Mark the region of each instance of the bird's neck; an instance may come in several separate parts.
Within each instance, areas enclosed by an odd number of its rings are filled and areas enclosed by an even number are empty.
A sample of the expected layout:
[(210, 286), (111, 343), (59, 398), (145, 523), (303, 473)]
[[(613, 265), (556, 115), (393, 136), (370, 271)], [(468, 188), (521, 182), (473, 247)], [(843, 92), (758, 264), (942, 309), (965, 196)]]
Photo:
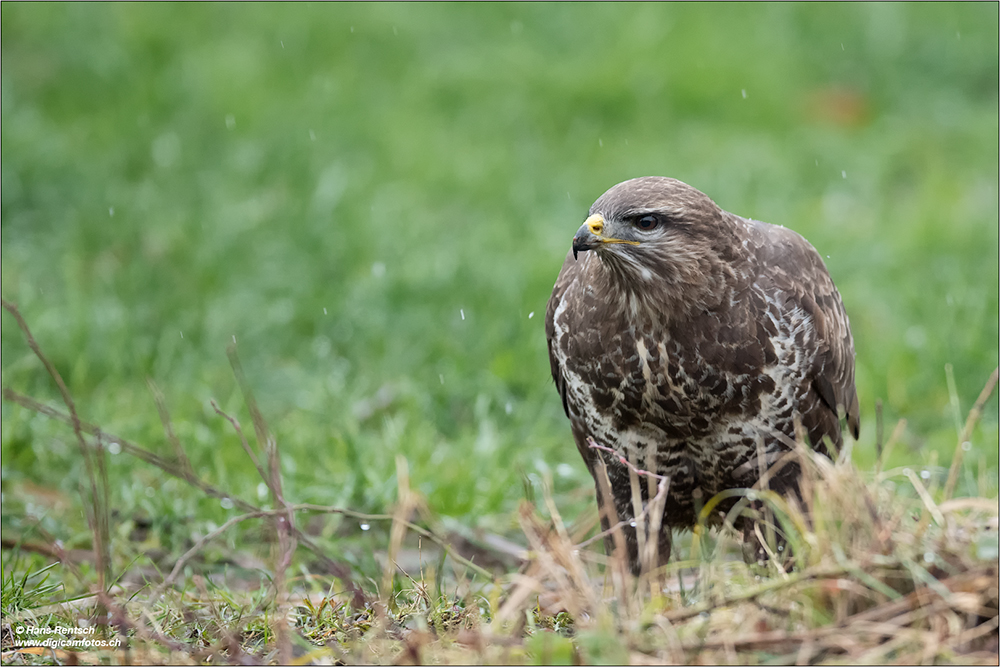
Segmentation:
[(706, 313), (727, 308), (736, 289), (733, 283), (733, 273), (727, 264), (714, 264), (707, 271), (687, 273), (669, 265), (665, 273), (652, 274), (638, 264), (609, 253), (600, 257), (592, 256), (590, 270), (590, 283), (599, 299), (609, 308), (608, 317), (625, 319), (632, 326), (664, 330)]

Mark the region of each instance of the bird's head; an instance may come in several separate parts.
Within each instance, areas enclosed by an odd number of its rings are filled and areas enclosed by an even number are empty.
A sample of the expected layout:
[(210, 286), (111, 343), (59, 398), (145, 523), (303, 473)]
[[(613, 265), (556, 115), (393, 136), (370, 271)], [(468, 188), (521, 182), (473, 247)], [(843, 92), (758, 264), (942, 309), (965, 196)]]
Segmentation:
[(658, 296), (660, 302), (683, 296), (688, 302), (699, 301), (720, 280), (732, 275), (733, 251), (739, 248), (737, 218), (719, 208), (708, 196), (676, 179), (657, 177), (642, 177), (619, 183), (603, 194), (591, 207), (587, 218), (574, 237), (572, 247), (575, 258), (583, 251), (594, 251), (600, 260), (601, 273), (627, 293), (647, 295), (651, 292), (670, 292)]

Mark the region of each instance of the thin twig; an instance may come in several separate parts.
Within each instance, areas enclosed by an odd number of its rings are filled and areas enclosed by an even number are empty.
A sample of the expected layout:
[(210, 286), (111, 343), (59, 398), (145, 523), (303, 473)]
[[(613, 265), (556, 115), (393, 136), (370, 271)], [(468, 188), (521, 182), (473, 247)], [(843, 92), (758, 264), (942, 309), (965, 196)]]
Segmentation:
[(881, 399), (876, 399), (875, 403), (876, 419), (876, 447), (877, 461), (881, 462), (883, 452), (884, 438), (884, 425), (883, 404)]
[(269, 480), (269, 476), (262, 467), (255, 453), (250, 446), (237, 419), (231, 416), (220, 408), (214, 399), (210, 399), (210, 404), (216, 413), (228, 421), (236, 432), (243, 448), (266, 485)]
[[(191, 472), (186, 471), (156, 454), (119, 436), (109, 433), (98, 426), (80, 420), (79, 425), (83, 432), (94, 437), (116, 442), (120, 445), (122, 452), (132, 455), (197, 488), (207, 495), (221, 499), (230, 499), (235, 506), (245, 511), (254, 511), (258, 508), (206, 483)], [(71, 416), (25, 395), (5, 387), (2, 394), (5, 399), (18, 404), (25, 408), (70, 425), (73, 423)]]
[[(449, 557), (472, 570), (481, 576), (489, 580), (495, 580), (495, 574), (458, 554), (450, 544), (434, 533), (416, 524), (407, 520), (403, 522), (407, 529), (429, 539), (443, 549)], [(394, 515), (378, 514), (367, 514), (348, 509), (329, 506), (324, 506), (309, 504), (297, 504), (292, 507), (297, 511), (315, 511), (313, 512), (339, 514), (367, 522), (378, 521), (392, 521), (397, 519)]]
[(876, 462), (875, 472), (876, 478), (882, 474), (884, 463), (889, 460), (890, 453), (895, 444), (901, 439), (907, 425), (907, 420), (904, 418), (900, 418), (897, 423), (885, 444), (881, 455)]
[(651, 472), (637, 467), (630, 462), (623, 456), (613, 449), (603, 445), (598, 444), (592, 437), (588, 437), (587, 441), (590, 448), (602, 451), (609, 453), (615, 457), (619, 463), (626, 466), (638, 475), (652, 477), (656, 479), (668, 479), (668, 477)]
[(168, 587), (173, 584), (188, 561), (201, 550), (207, 544), (228, 531), (231, 527), (249, 519), (270, 516), (278, 512), (283, 512), (284, 510), (263, 510), (232, 517), (221, 526), (205, 535), (177, 560), (169, 575), (164, 579), (150, 597), (154, 600), (159, 598)]
[[(227, 348), (227, 356), (249, 412), (250, 412), (259, 446), (263, 448), (268, 457), (268, 465), (273, 474), (274, 467), (278, 462), (273, 456), (274, 452), (271, 446), (272, 442), (265, 420), (257, 405), (256, 400), (243, 372), (235, 344), (229, 344)], [(278, 488), (271, 488), (272, 492), (281, 495), (280, 478)], [(273, 481), (266, 475), (262, 475), (266, 482)], [(284, 501), (276, 499), (279, 503)]]
[(283, 496), (280, 466), (280, 456), (277, 440), (271, 436), (265, 419), (258, 407), (250, 386), (243, 373), (234, 339), (233, 343), (227, 346), (227, 355), (253, 421), (259, 447), (263, 448), (267, 456), (268, 474), (264, 472), (247, 444), (237, 421), (227, 416), (238, 432), (245, 449), (255, 464), (261, 476), (269, 488), (276, 505), (286, 508), (285, 516), (274, 516), (275, 531), (278, 537), (278, 553), (275, 558), (275, 577), (273, 582), (278, 610), (277, 628), (278, 632), (279, 658), (282, 663), (288, 663), (292, 656), (285, 609), (287, 605), (287, 592), (284, 585), (287, 569), (291, 564), (297, 545), (294, 511)]
[(152, 394), (167, 438), (173, 448), (177, 463), (181, 470), (190, 475), (194, 475), (192, 466), (174, 430), (164, 396), (155, 383), (152, 378), (147, 377), (146, 381), (149, 389)]

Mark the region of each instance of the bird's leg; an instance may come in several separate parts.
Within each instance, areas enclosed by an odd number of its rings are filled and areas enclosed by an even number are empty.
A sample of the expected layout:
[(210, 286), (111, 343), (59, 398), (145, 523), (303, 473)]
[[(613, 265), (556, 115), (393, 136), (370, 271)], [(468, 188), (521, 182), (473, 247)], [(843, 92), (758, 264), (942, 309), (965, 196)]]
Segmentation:
[[(595, 480), (602, 530), (605, 534), (604, 538), (606, 553), (610, 558), (625, 556), (632, 570), (636, 570), (638, 558), (635, 530), (629, 506), (628, 498), (619, 491), (622, 487), (619, 477), (619, 466), (606, 464), (602, 456), (595, 456), (591, 472)], [(627, 482), (624, 487), (628, 489)]]
[[(622, 485), (614, 487), (616, 509), (628, 554), (630, 568), (633, 574), (637, 576), (647, 569), (652, 569), (667, 564), (673, 547), (671, 530), (664, 520), (663, 512), (666, 498), (661, 498), (657, 503), (655, 492), (651, 497), (647, 485), (643, 484), (635, 487), (626, 487)], [(657, 546), (655, 559), (650, 559), (650, 554), (642, 555), (640, 547), (650, 550), (653, 541)], [(668, 482), (664, 482), (663, 489), (666, 493)], [(641, 514), (641, 521), (636, 518)], [(654, 518), (653, 511), (658, 514)]]
[[(595, 479), (602, 530), (605, 534), (606, 553), (610, 556), (621, 554), (626, 557), (629, 568), (635, 576), (642, 572), (642, 562), (637, 531), (636, 506), (628, 468), (613, 461), (606, 464), (602, 457), (595, 457), (595, 463), (591, 472)], [(657, 553), (656, 562), (651, 565), (657, 567), (667, 563), (671, 552), (672, 541), (670, 527), (661, 521), (663, 516), (658, 517)], [(652, 501), (644, 484), (639, 486), (641, 512)], [(644, 522), (645, 540), (655, 539), (649, 533), (651, 518), (647, 515)]]
[(656, 567), (660, 567), (668, 563), (672, 549), (672, 533), (669, 525), (664, 524), (660, 527), (658, 539), (658, 549)]
[[(750, 505), (750, 514), (741, 520), (743, 537), (743, 554), (745, 562), (763, 567), (767, 561), (773, 561), (777, 566), (789, 571), (794, 563), (793, 555), (789, 553), (787, 540), (772, 511), (761, 500), (755, 500)], [(800, 485), (801, 469), (797, 461), (785, 460), (769, 470), (768, 478), (763, 487), (771, 490), (785, 498), (793, 499), (801, 504), (802, 499)]]

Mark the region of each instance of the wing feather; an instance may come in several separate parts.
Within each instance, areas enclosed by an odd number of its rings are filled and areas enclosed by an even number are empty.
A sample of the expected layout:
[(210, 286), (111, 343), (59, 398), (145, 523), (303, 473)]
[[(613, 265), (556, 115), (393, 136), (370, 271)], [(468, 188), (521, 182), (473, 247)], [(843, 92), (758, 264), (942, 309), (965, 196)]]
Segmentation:
[(759, 251), (763, 266), (777, 289), (784, 291), (787, 307), (800, 308), (812, 316), (816, 337), (816, 350), (812, 366), (808, 371), (814, 389), (824, 408), (838, 418), (833, 432), (811, 435), (815, 441), (817, 435), (828, 435), (835, 444), (841, 443), (839, 416), (845, 416), (848, 428), (855, 440), (859, 435), (860, 425), (859, 406), (854, 379), (854, 346), (847, 316), (840, 296), (819, 254), (803, 237), (791, 230), (762, 223), (753, 223), (765, 239)]
[(567, 288), (574, 280), (579, 269), (576, 261), (570, 263), (569, 259), (572, 253), (570, 251), (567, 256), (556, 282), (546, 308), (545, 329), (551, 373), (562, 402), (563, 408), (568, 418), (570, 416), (565, 378), (558, 356), (554, 347), (557, 343), (555, 313), (566, 294)]

